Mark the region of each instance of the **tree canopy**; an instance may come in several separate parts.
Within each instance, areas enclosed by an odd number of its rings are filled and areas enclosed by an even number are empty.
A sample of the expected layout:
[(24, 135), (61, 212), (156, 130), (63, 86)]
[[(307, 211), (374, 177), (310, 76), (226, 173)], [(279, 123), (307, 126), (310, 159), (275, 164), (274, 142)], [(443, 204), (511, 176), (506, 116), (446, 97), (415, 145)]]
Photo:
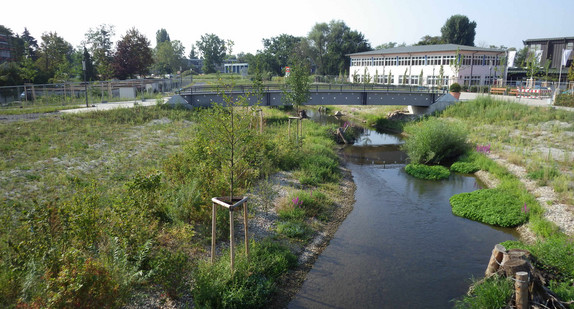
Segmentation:
[(153, 62), (152, 51), (150, 47), (150, 43), (148, 39), (136, 29), (132, 27), (118, 43), (116, 52), (114, 58), (114, 68), (117, 78), (124, 79), (133, 77), (136, 75), (145, 75), (149, 73), (149, 69)]
[(216, 65), (221, 65), (226, 55), (226, 46), (225, 41), (214, 34), (206, 34), (202, 35), (200, 40), (196, 42), (197, 47), (202, 54), (204, 59), (203, 64), (203, 69), (204, 73), (216, 73)]
[(112, 65), (114, 55), (112, 38), (115, 34), (114, 26), (103, 24), (93, 29), (91, 27), (85, 35), (84, 45), (87, 46), (89, 52), (91, 53), (95, 69), (95, 74), (99, 74), (102, 80), (106, 80), (112, 77), (114, 72)]
[(184, 57), (185, 49), (179, 40), (175, 40), (173, 41), (166, 41), (159, 43), (156, 47), (154, 51), (154, 61), (155, 71), (161, 74), (167, 74), (174, 73), (178, 71), (185, 66)]
[(346, 55), (347, 54), (372, 50), (369, 42), (365, 39), (363, 34), (357, 31), (351, 29), (342, 21), (332, 20), (329, 24), (325, 23), (317, 23), (308, 34), (310, 56), (314, 61), (317, 66), (318, 73), (325, 75), (337, 75), (348, 69), (350, 60)]
[(447, 20), (441, 29), (442, 39), (445, 43), (450, 44), (457, 44), (470, 46), (474, 46), (474, 41), (476, 33), (475, 29), (477, 25), (474, 21), (471, 22), (466, 16), (462, 15), (453, 15)]

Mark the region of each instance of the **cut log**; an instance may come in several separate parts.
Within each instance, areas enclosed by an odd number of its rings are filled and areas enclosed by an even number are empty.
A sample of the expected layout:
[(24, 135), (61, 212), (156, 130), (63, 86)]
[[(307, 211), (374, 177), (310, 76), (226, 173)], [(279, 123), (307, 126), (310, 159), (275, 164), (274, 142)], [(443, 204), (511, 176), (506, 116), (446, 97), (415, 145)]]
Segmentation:
[(505, 252), (506, 254), (506, 248), (500, 244), (497, 244), (492, 251), (492, 254), (486, 270), (485, 272), (485, 276), (489, 276), (496, 272), (500, 266), (500, 263), (501, 265), (503, 258)]
[(530, 264), (528, 261), (521, 259), (511, 259), (502, 264), (501, 267), (506, 276), (510, 278), (514, 278), (516, 273), (519, 272), (530, 272)]

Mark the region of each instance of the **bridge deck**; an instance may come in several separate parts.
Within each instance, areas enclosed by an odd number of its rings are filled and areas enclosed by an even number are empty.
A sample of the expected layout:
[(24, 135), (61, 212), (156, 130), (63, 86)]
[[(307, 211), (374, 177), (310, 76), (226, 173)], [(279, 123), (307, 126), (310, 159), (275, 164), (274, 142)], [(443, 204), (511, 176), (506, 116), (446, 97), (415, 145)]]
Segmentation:
[[(379, 89), (314, 89), (310, 92), (309, 101), (304, 105), (406, 105), (427, 107), (436, 102), (440, 94), (434, 92), (422, 91), (389, 90)], [(221, 95), (216, 91), (212, 91), (200, 89), (190, 90), (181, 92), (180, 95), (189, 103), (194, 106), (201, 107), (207, 107), (215, 102), (220, 103), (224, 103)], [(279, 90), (266, 89), (261, 95), (261, 106), (279, 106), (284, 105), (283, 100), (283, 91)], [(231, 91), (226, 91), (226, 94), (236, 98), (243, 95), (250, 94), (247, 100), (250, 104), (254, 104), (258, 101), (256, 96), (249, 87), (245, 89), (235, 89)]]

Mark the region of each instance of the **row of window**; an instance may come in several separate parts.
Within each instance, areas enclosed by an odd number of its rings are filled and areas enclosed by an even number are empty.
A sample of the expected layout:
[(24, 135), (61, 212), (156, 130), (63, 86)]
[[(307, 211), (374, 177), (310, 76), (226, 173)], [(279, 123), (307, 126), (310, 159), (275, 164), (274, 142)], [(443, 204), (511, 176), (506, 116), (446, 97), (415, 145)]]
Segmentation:
[[(480, 76), (463, 76), (463, 85), (480, 85), (482, 80), (484, 81), (483, 85), (490, 85), (494, 84), (497, 78), (496, 76), (484, 76), (484, 79)], [(421, 85), (424, 80), (418, 75), (398, 75), (397, 84), (402, 85)], [(430, 75), (426, 77), (426, 85), (438, 85), (440, 84), (445, 85), (449, 84), (449, 76), (443, 76), (442, 84), (440, 81), (440, 76), (436, 75)], [(376, 76), (378, 80), (374, 81), (371, 76), (369, 82), (373, 82), (379, 84), (395, 84), (395, 75)], [(360, 83), (366, 82), (363, 75), (357, 75), (355, 82)]]
[[(359, 66), (363, 67), (368, 66), (406, 66), (429, 65), (453, 65), (457, 62), (456, 55), (436, 55), (434, 56), (414, 56), (410, 57), (406, 56), (361, 58), (351, 58), (351, 66)], [(459, 54), (459, 60), (462, 65), (485, 66), (499, 66), (501, 60), (498, 56), (482, 55), (465, 55)]]

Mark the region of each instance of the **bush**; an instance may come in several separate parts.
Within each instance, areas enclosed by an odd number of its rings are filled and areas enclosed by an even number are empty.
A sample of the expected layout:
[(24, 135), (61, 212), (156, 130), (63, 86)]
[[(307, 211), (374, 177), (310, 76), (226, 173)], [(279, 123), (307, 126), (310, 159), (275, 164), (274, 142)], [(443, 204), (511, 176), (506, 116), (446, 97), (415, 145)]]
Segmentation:
[(408, 155), (412, 163), (424, 163), (439, 164), (444, 161), (453, 160), (471, 148), (467, 142), (467, 130), (459, 123), (432, 118), (431, 119), (408, 125), (405, 129), (409, 136), (401, 147)]
[(450, 92), (461, 92), (461, 88), (462, 88), (460, 84), (456, 83), (454, 83), (450, 85)]
[(450, 198), (450, 202), (453, 214), (469, 219), (497, 226), (506, 227), (514, 227), (525, 223), (528, 219), (528, 214), (529, 210), (527, 204), (523, 204), (519, 198), (501, 189), (483, 189), (468, 193), (463, 193), (455, 195)]
[(561, 94), (557, 95), (554, 105), (560, 106), (573, 107), (574, 107), (574, 95), (572, 94)]
[(405, 167), (405, 171), (412, 176), (418, 178), (423, 179), (434, 180), (447, 179), (450, 175), (450, 171), (446, 168), (442, 166), (429, 166), (421, 164), (409, 164)]
[(306, 239), (307, 237), (312, 231), (308, 225), (302, 221), (298, 221), (291, 220), (278, 223), (276, 229), (277, 233), (286, 237), (291, 238)]
[(464, 174), (471, 174), (476, 172), (481, 169), (476, 165), (472, 163), (466, 162), (456, 162), (451, 165), (450, 169), (452, 172)]
[(287, 248), (271, 241), (266, 241), (262, 243), (252, 243), (249, 263), (241, 250), (237, 253), (235, 263), (235, 272), (231, 273), (228, 254), (224, 255), (212, 265), (209, 261), (200, 262), (195, 272), (195, 286), (193, 290), (194, 302), (200, 308), (263, 308), (268, 303), (275, 288), (275, 280), (288, 270), (296, 265), (297, 259)]

